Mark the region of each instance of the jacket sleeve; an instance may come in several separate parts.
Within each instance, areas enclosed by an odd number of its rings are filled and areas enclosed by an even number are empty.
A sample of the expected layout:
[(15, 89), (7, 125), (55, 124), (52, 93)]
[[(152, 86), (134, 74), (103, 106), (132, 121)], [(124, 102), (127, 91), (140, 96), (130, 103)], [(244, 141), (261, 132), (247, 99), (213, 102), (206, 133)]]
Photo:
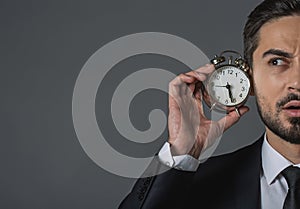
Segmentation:
[(141, 178), (137, 180), (133, 188), (124, 200), (120, 203), (119, 209), (169, 209), (177, 209), (190, 208), (187, 207), (191, 200), (188, 197), (194, 174), (194, 172), (180, 171), (181, 170), (172, 169), (160, 163), (158, 157), (155, 157)]

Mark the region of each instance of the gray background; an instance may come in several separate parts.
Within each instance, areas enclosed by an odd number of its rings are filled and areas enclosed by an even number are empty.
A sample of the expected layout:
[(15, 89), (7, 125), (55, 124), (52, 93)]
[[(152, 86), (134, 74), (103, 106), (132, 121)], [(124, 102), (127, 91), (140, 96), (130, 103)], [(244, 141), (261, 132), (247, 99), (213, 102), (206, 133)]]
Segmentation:
[[(112, 40), (131, 33), (152, 31), (170, 33), (191, 41), (210, 57), (225, 49), (235, 49), (242, 52), (242, 30), (247, 14), (260, 1), (220, 0), (192, 1), (166, 0), (94, 1), (72, 0), (68, 1), (48, 0), (49, 1), (0, 1), (1, 43), (0, 47), (1, 91), (0, 125), (1, 129), (0, 160), (1, 164), (0, 177), (0, 208), (10, 209), (95, 208), (114, 209), (128, 192), (135, 179), (124, 178), (108, 173), (90, 160), (81, 147), (74, 131), (72, 120), (72, 92), (77, 77), (83, 65), (92, 54), (102, 46)], [(153, 155), (167, 138), (167, 131), (157, 140), (147, 146), (126, 142), (114, 127), (109, 114), (111, 96), (118, 83), (129, 74), (144, 68), (163, 68), (177, 74), (188, 71), (187, 67), (177, 61), (164, 56), (152, 55), (140, 55), (122, 61), (109, 72), (98, 90), (96, 111), (99, 127), (110, 144), (119, 151), (136, 157)], [(262, 133), (263, 128), (256, 112), (255, 102), (252, 97), (248, 103), (252, 110), (234, 127), (225, 134), (221, 143), (216, 152), (218, 154), (230, 151), (250, 143)], [(132, 102), (130, 114), (133, 125), (140, 130), (145, 130), (149, 127), (147, 116), (151, 109), (159, 108), (167, 112), (167, 94), (154, 90), (142, 91)]]

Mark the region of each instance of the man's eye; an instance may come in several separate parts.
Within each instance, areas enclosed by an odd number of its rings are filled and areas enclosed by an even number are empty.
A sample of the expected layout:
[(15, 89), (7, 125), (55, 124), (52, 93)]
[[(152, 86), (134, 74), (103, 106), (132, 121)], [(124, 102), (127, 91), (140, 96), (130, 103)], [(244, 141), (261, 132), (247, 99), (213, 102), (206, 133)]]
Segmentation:
[(285, 61), (283, 59), (279, 58), (273, 58), (275, 59), (271, 59), (269, 62), (270, 65), (277, 66), (281, 66), (285, 64)]

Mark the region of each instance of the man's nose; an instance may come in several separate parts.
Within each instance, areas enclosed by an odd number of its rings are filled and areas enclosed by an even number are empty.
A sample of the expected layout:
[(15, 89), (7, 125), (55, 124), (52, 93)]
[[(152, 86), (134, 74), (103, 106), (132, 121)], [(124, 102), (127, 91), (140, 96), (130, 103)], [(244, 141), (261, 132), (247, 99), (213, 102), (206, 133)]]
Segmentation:
[(298, 63), (297, 66), (294, 66), (290, 75), (289, 74), (290, 79), (289, 77), (289, 82), (288, 87), (289, 91), (293, 92), (298, 93), (300, 92), (300, 63)]

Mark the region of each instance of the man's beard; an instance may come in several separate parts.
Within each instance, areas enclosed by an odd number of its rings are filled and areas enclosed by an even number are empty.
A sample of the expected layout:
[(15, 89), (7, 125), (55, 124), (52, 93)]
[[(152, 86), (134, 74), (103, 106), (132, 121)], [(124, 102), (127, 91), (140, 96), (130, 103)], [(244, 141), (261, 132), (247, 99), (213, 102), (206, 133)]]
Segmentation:
[[(282, 112), (282, 107), (286, 104), (292, 100), (300, 100), (300, 96), (299, 96), (295, 94), (289, 94), (289, 95), (278, 102), (277, 101), (276, 108), (276, 112), (272, 114), (271, 112), (267, 110), (268, 106), (263, 108), (261, 104), (264, 102), (257, 101), (257, 106), (259, 114), (262, 120), (267, 127), (275, 134), (284, 140), (289, 142), (293, 144), (300, 144), (300, 118), (298, 117), (289, 117), (287, 122), (291, 123), (289, 127), (284, 127), (283, 122), (284, 121), (280, 121), (280, 117), (279, 116), (281, 110)], [(259, 100), (264, 98), (256, 99)]]

